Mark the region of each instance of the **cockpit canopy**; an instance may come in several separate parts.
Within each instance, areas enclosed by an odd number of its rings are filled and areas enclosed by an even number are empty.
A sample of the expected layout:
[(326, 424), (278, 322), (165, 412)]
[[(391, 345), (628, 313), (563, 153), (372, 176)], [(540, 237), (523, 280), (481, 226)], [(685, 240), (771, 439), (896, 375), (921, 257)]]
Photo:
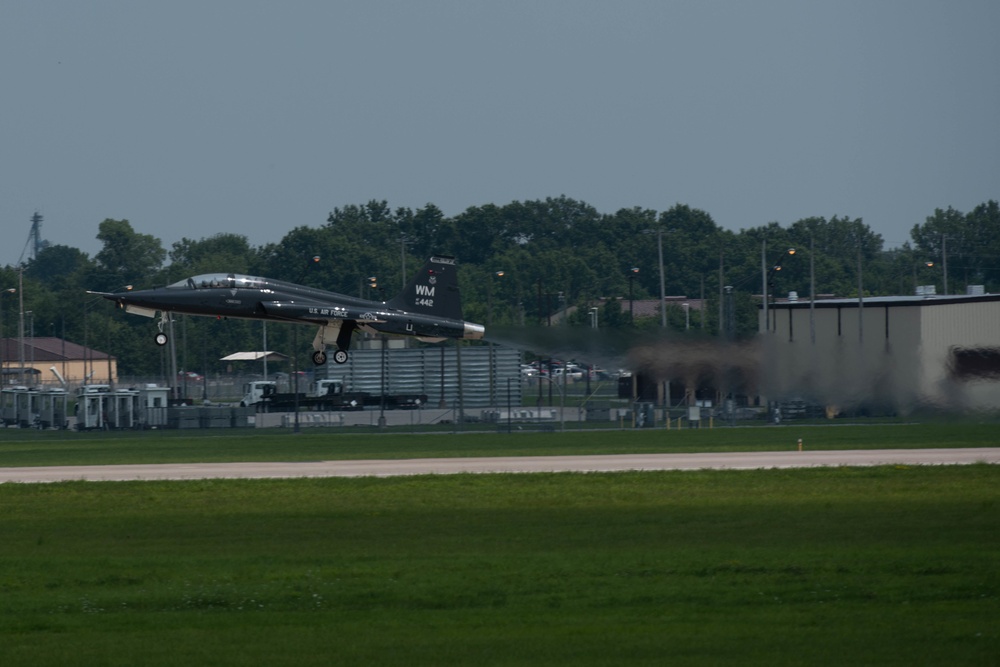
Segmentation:
[(267, 279), (238, 274), (231, 274), (215, 273), (213, 274), (202, 274), (171, 284), (167, 288), (178, 289), (204, 289), (219, 288), (242, 289), (261, 289), (267, 285)]

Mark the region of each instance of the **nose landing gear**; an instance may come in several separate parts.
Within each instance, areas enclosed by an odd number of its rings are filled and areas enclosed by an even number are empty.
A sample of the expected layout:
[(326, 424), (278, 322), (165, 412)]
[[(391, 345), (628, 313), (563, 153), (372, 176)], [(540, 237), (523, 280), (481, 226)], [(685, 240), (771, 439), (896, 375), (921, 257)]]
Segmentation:
[(168, 337), (166, 333), (164, 333), (164, 326), (169, 320), (169, 314), (166, 312), (162, 312), (160, 321), (157, 323), (158, 327), (158, 332), (154, 337), (154, 341), (158, 346), (162, 346), (166, 345), (168, 341)]

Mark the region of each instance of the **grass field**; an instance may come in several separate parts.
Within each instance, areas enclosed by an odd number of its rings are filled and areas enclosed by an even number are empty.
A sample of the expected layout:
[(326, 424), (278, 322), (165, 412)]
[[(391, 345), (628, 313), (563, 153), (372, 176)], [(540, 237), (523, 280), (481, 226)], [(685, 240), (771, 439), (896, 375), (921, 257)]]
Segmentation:
[(375, 664), (384, 665), (631, 664), (995, 664), (1000, 656), (1000, 474), (995, 466), (839, 469), (790, 471), (454, 476), (393, 479), (0, 485), (0, 663), (7, 665)]
[(168, 462), (285, 461), (442, 457), (636, 453), (714, 451), (774, 451), (795, 449), (800, 438), (807, 449), (850, 449), (996, 446), (1000, 440), (1000, 423), (938, 422), (917, 424), (828, 426), (791, 424), (774, 427), (721, 428), (693, 430), (619, 430), (540, 433), (427, 433), (423, 434), (384, 432), (346, 433), (338, 429), (307, 430), (297, 434), (281, 429), (264, 429), (85, 433), (0, 429), (0, 467), (48, 465), (83, 465)]
[[(591, 474), (469, 475), (364, 479), (28, 484), (0, 484), (0, 665), (492, 665), (923, 664), (1000, 665), (1000, 466), (967, 466)], [(623, 432), (502, 436), (344, 436), (331, 433), (244, 433), (239, 437), (114, 434), (110, 437), (0, 437), (0, 466), (78, 463), (391, 457), (588, 452), (790, 449), (799, 436), (816, 448), (993, 446), (992, 426), (940, 424), (927, 426), (725, 429), (712, 432)]]

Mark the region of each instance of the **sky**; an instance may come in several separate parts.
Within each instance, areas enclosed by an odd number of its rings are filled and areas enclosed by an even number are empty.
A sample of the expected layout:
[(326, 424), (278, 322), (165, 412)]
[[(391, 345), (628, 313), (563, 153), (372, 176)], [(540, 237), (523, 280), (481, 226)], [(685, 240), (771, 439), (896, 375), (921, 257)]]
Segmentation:
[(938, 208), (970, 209), (1000, 195), (1000, 3), (993, 0), (614, 0), (376, 0), (361, 2), (330, 0), (175, 0), (164, 2), (49, 0), (0, 0), (0, 266), (24, 260), (32, 214), (43, 215), (42, 238), (96, 255), (98, 224), (106, 218), (129, 220), (136, 231), (158, 237), (167, 251), (177, 241), (238, 232), (256, 246), (279, 242), (293, 227), (321, 227), (332, 209), (375, 199), (415, 210), (431, 202), (451, 217), (470, 207), (566, 195), (608, 214), (631, 206), (663, 211), (679, 203), (706, 211), (723, 228), (736, 230), (816, 216), (861, 218), (893, 248)]

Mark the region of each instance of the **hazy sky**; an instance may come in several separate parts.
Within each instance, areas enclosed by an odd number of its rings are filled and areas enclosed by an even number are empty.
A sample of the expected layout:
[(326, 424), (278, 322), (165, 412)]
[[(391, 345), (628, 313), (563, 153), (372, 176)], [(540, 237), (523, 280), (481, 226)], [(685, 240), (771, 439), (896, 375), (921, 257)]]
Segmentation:
[(278, 241), (294, 226), (320, 226), (334, 207), (385, 198), (393, 208), (435, 204), (451, 217), (472, 206), (567, 195), (609, 213), (633, 205), (663, 211), (678, 202), (708, 211), (717, 223), (733, 230), (816, 215), (861, 217), (893, 247), (909, 239), (909, 230), (939, 208), (969, 209), (1000, 194), (1000, 3), (995, 0), (831, 0), (827, 2), (762, 0), (333, 1), (174, 0), (167, 2), (48, 0), (0, 0), (0, 264), (15, 264), (23, 251), (34, 211), (42, 213), (44, 239), (96, 254), (98, 224), (106, 218), (128, 219), (137, 231), (160, 237), (166, 249), (183, 237), (199, 239), (223, 232), (244, 233), (255, 246)]

